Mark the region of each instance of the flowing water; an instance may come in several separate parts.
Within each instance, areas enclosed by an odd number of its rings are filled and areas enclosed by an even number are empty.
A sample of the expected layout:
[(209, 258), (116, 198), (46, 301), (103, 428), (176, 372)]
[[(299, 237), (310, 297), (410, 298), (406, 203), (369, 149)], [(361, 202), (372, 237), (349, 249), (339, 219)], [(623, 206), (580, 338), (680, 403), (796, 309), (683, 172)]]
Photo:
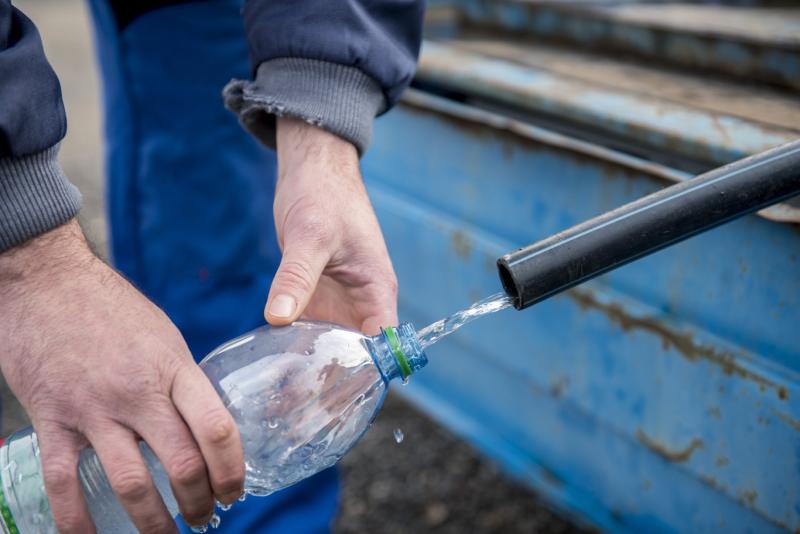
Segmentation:
[(418, 331), (418, 338), (422, 348), (424, 349), (446, 336), (462, 327), (465, 324), (482, 316), (499, 311), (512, 306), (514, 300), (504, 293), (497, 293), (441, 320), (437, 321)]

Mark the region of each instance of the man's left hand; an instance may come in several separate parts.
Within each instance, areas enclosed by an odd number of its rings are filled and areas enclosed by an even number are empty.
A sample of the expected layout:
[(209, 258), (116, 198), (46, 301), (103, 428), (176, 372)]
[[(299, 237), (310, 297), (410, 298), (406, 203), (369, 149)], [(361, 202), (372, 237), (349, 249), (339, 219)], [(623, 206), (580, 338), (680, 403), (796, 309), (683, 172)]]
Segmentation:
[(319, 128), (295, 119), (277, 118), (278, 177), (274, 205), (274, 214), (278, 241), (283, 253), (282, 261), (273, 282), (264, 315), (273, 326), (289, 324), (303, 315), (315, 319), (329, 321), (358, 329), (368, 334), (375, 334), (383, 327), (397, 324), (397, 281), (378, 222), (361, 178), (357, 151), (352, 144)]

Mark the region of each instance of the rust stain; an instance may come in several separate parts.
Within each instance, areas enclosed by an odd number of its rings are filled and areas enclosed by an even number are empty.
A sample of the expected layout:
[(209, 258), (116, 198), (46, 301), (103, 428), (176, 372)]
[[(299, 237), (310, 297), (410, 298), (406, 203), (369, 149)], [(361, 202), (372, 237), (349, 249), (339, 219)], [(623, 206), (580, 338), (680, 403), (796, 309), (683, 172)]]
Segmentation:
[(727, 492), (727, 486), (721, 483), (711, 476), (701, 474), (697, 476), (702, 482), (714, 489), (721, 492)]
[(755, 503), (758, 498), (758, 493), (754, 490), (744, 490), (739, 492), (739, 499), (747, 506), (752, 509)]
[(792, 418), (788, 415), (784, 413), (773, 410), (773, 414), (796, 431), (800, 433), (800, 422)]
[(730, 462), (728, 458), (724, 456), (718, 456), (715, 463), (717, 467), (722, 467), (727, 466)]
[[(766, 512), (760, 509), (754, 504), (758, 494), (754, 491), (739, 492), (740, 502), (746, 507), (765, 520), (783, 530), (789, 531), (788, 525), (771, 516)], [(711, 476), (700, 474), (697, 478), (714, 489), (723, 493), (728, 493), (728, 489), (726, 485), (721, 483)]]
[(703, 441), (698, 438), (693, 438), (687, 447), (677, 450), (669, 448), (663, 444), (645, 434), (641, 429), (637, 429), (636, 436), (641, 443), (654, 452), (668, 461), (676, 463), (683, 463), (689, 460), (695, 451), (703, 447)]
[(569, 377), (563, 376), (552, 381), (550, 385), (550, 391), (551, 395), (555, 398), (561, 398), (564, 394), (567, 387), (569, 383)]
[(463, 259), (467, 259), (470, 257), (472, 250), (472, 244), (469, 236), (460, 230), (457, 230), (452, 233), (451, 238), (452, 246), (457, 255)]
[(572, 288), (563, 294), (572, 299), (584, 310), (593, 309), (603, 313), (624, 331), (642, 330), (656, 335), (660, 337), (665, 348), (673, 348), (690, 361), (706, 360), (720, 367), (726, 375), (736, 375), (760, 385), (762, 384), (776, 389), (781, 400), (788, 398), (788, 393), (785, 388), (762, 376), (740, 366), (733, 354), (720, 351), (713, 347), (702, 345), (694, 341), (691, 336), (674, 330), (663, 324), (657, 319), (650, 317), (633, 317), (622, 306), (613, 303), (609, 304), (598, 301), (593, 292), (584, 288)]

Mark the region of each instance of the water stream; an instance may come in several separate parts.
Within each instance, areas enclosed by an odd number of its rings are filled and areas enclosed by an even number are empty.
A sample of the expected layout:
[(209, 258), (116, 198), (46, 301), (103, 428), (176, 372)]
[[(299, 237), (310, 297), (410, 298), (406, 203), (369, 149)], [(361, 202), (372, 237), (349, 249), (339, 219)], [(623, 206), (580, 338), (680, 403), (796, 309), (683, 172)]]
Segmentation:
[(423, 349), (431, 345), (444, 337), (457, 330), (467, 323), (485, 315), (499, 311), (512, 306), (513, 302), (512, 298), (501, 292), (479, 301), (469, 307), (433, 323), (418, 331), (418, 338)]

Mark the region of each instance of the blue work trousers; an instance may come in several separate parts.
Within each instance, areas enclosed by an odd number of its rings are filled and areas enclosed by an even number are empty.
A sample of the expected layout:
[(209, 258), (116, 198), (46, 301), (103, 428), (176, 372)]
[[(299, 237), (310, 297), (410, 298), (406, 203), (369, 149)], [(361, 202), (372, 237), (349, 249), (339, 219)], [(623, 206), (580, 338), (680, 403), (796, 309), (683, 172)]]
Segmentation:
[[(250, 78), (247, 47), (237, 0), (217, 0), (182, 3), (149, 11), (119, 30), (106, 0), (90, 0), (103, 83), (108, 212), (111, 236), (111, 254), (115, 267), (169, 315), (186, 339), (197, 360), (219, 344), (264, 323), (263, 308), (270, 283), (280, 259), (273, 223), (272, 204), (276, 175), (276, 155), (258, 144), (238, 124), (235, 116), (223, 108), (221, 89), (232, 78)], [(332, 469), (267, 498), (249, 498), (222, 515), (221, 533), (305, 533), (328, 532), (337, 506), (338, 481)]]

